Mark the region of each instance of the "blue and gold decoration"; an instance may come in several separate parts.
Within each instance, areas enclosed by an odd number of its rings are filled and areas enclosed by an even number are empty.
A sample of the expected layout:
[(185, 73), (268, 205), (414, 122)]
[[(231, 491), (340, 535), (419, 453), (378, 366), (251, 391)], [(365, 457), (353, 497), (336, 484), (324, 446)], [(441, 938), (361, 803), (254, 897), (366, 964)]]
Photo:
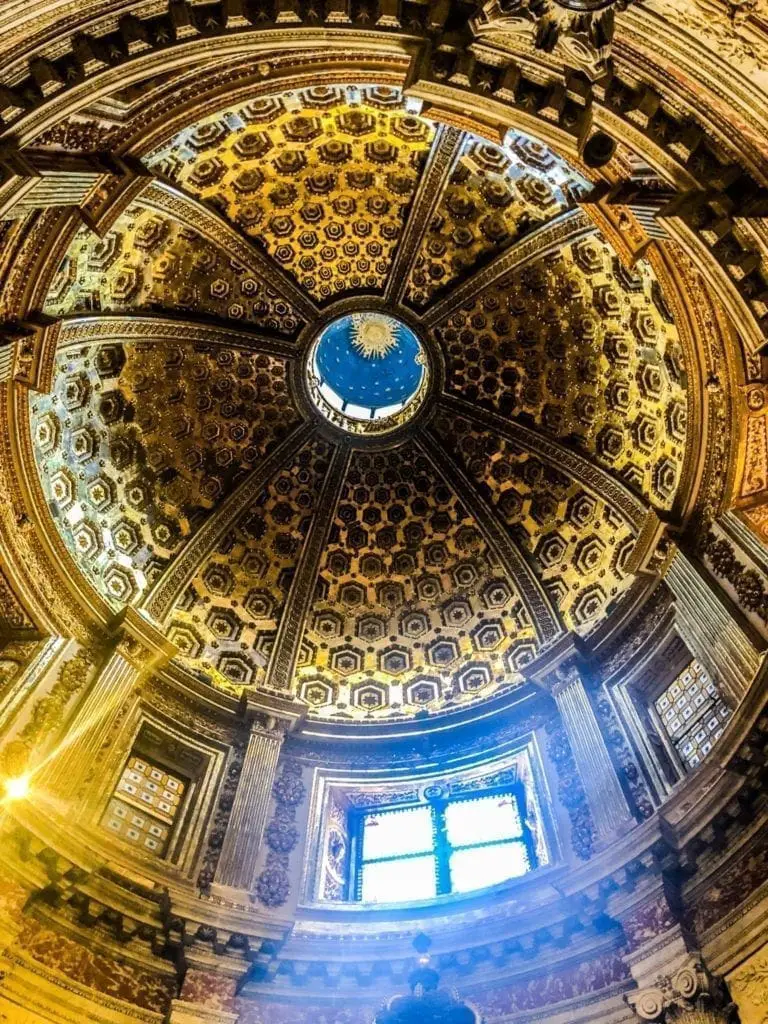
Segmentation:
[(389, 316), (373, 312), (348, 314), (330, 323), (321, 334), (315, 353), (315, 366), (319, 379), (345, 403), (370, 411), (406, 405), (419, 389), (424, 372), (424, 356), (420, 342), (412, 330), (403, 323)]

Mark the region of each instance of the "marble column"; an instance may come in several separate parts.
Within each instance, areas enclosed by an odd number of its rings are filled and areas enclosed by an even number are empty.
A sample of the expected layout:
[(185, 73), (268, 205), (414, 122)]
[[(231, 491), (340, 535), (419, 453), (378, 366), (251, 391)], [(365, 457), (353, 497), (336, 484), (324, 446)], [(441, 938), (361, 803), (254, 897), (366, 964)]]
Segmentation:
[(584, 683), (573, 638), (567, 636), (541, 655), (526, 671), (526, 676), (551, 693), (557, 704), (587, 799), (599, 842), (606, 842), (633, 825), (634, 821), (617, 775)]
[(165, 638), (155, 625), (129, 607), (117, 617), (113, 626), (111, 644), (104, 663), (68, 724), (66, 738), (42, 775), (41, 782), (63, 799), (74, 799), (93, 770), (102, 745), (107, 738), (125, 703), (144, 677), (168, 661), (177, 650)]
[(304, 711), (290, 701), (250, 695), (244, 707), (245, 713), (250, 720), (250, 733), (239, 781), (215, 875), (215, 884), (250, 891), (253, 885), (257, 860), (268, 815), (279, 758), (285, 734), (301, 720)]
[(720, 591), (716, 581), (692, 558), (679, 549), (672, 560), (664, 578), (675, 599), (677, 629), (694, 657), (701, 662), (728, 697), (733, 707), (740, 703), (759, 667), (762, 659), (760, 645), (753, 631), (727, 596)]

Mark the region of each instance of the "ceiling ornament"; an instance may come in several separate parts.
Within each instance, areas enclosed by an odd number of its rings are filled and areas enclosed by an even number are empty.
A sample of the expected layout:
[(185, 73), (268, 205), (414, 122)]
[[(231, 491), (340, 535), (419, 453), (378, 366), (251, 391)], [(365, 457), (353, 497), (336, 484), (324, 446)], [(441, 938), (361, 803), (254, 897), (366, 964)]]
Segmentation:
[(352, 314), (352, 323), (351, 330), (353, 347), (368, 359), (380, 359), (387, 355), (398, 344), (399, 326), (394, 319), (378, 314), (362, 314)]
[(626, 9), (633, 0), (490, 0), (482, 6), (480, 16), (473, 22), (473, 30), (478, 41), (514, 46), (514, 36), (529, 36), (533, 31), (533, 41), (536, 48), (560, 56), (566, 65), (582, 71), (592, 80), (600, 79), (607, 71), (611, 56), (615, 14)]

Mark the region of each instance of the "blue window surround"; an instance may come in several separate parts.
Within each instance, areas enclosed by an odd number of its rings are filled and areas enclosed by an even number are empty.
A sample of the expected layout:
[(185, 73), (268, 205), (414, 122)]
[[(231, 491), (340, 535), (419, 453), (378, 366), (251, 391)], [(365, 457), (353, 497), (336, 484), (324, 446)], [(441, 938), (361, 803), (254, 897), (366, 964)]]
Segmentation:
[[(435, 857), (436, 867), (436, 891), (438, 896), (452, 893), (451, 885), (450, 862), (451, 854), (457, 850), (477, 849), (508, 844), (512, 842), (524, 845), (531, 871), (539, 867), (534, 838), (527, 823), (527, 808), (525, 786), (520, 782), (510, 784), (474, 791), (453, 797), (437, 797), (426, 800), (356, 808), (349, 813), (349, 831), (352, 847), (347, 898), (358, 901), (362, 900), (363, 864), (363, 830), (366, 817), (383, 813), (426, 806), (431, 809), (433, 844), (432, 851), (382, 858), (382, 861), (406, 860), (428, 854)], [(521, 837), (511, 840), (503, 839), (462, 846), (452, 847), (448, 840), (446, 821), (446, 806), (494, 796), (516, 800), (521, 826)], [(366, 863), (377, 863), (372, 859)]]

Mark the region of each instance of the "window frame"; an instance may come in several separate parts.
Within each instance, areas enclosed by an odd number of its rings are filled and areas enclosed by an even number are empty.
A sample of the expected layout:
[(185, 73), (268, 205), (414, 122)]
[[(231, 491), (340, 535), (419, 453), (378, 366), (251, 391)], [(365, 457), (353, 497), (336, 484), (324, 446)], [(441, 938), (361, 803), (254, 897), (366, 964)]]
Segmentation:
[[(698, 764), (692, 765), (683, 752), (682, 745), (707, 716), (721, 704), (727, 709), (728, 714), (722, 723), (724, 731), (735, 710), (732, 706), (718, 679), (713, 675), (705, 664), (688, 650), (689, 658), (667, 682), (654, 686), (648, 696), (648, 711), (661, 737), (673, 752), (682, 778), (686, 777), (700, 768), (711, 754), (712, 749), (701, 758)], [(673, 736), (668, 729), (661, 712), (657, 707), (657, 703), (693, 664), (698, 664), (714, 687), (716, 696), (710, 698), (709, 705), (701, 705), (705, 709), (692, 717), (685, 727), (677, 736)], [(711, 743), (713, 748), (719, 740), (719, 736)]]
[[(535, 841), (527, 820), (528, 814), (525, 785), (519, 781), (462, 793), (425, 799), (366, 806), (352, 808), (349, 813), (349, 829), (351, 848), (349, 875), (347, 882), (347, 899), (362, 903), (363, 869), (365, 864), (411, 860), (429, 855), (435, 860), (435, 897), (423, 897), (428, 900), (446, 896), (469, 896), (480, 889), (457, 893), (451, 886), (450, 860), (453, 852), (514, 844), (524, 845), (530, 867), (526, 875), (539, 867)], [(491, 797), (510, 797), (516, 801), (521, 824), (521, 835), (513, 839), (501, 839), (454, 846), (448, 841), (446, 813), (447, 806)], [(432, 848), (421, 852), (363, 860), (363, 832), (365, 819), (372, 815), (426, 807), (430, 809), (432, 824)]]

